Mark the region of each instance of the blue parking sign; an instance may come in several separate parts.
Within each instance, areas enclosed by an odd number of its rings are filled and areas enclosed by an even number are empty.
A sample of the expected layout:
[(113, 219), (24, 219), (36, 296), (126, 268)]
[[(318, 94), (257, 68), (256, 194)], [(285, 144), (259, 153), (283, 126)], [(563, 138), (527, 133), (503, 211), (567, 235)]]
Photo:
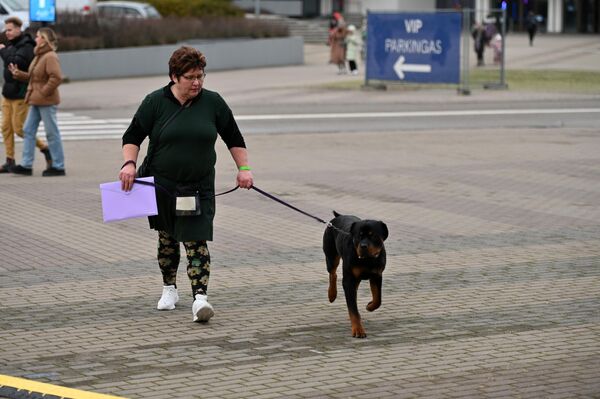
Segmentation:
[(462, 14), (455, 12), (433, 12), (429, 13), (369, 13), (367, 17), (367, 47), (366, 80), (387, 80), (426, 83), (460, 83), (460, 55), (462, 20)]
[(53, 23), (56, 19), (56, 9), (55, 0), (29, 0), (30, 8), (29, 6), (30, 14), (30, 21), (35, 22), (49, 22)]

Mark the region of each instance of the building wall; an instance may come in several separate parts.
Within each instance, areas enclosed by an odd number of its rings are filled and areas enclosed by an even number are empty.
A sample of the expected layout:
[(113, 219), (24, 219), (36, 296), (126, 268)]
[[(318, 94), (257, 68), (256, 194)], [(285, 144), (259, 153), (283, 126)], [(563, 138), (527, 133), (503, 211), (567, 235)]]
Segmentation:
[(436, 0), (363, 0), (357, 2), (361, 4), (362, 12), (366, 13), (367, 10), (376, 11), (427, 11), (436, 9)]
[[(285, 1), (275, 0), (260, 0), (259, 6), (261, 11), (281, 15), (297, 17), (303, 16), (303, 4), (302, 0), (289, 0)], [(255, 0), (234, 0), (233, 4), (245, 10), (255, 10)]]
[[(436, 0), (344, 0), (344, 13), (359, 14), (366, 14), (367, 10), (376, 11), (421, 11), (436, 10)], [(333, 12), (334, 4), (334, 0), (321, 0), (321, 14), (325, 16), (329, 15)]]
[[(509, 30), (524, 30), (526, 26), (525, 18), (529, 9), (544, 19), (539, 27), (550, 33), (600, 33), (600, 0), (508, 0), (508, 25)], [(475, 0), (476, 15), (486, 15), (485, 9), (494, 8), (498, 8), (502, 2), (498, 0)], [(514, 9), (518, 4), (518, 16), (514, 16)]]

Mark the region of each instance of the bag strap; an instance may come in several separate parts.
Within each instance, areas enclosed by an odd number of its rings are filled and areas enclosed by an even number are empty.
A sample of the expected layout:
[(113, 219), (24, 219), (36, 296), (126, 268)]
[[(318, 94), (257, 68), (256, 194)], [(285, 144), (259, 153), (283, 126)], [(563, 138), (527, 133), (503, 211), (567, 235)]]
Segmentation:
[(173, 198), (177, 197), (167, 189), (161, 185), (157, 183), (153, 182), (149, 182), (142, 180), (138, 179), (134, 179), (134, 184), (138, 184), (155, 187), (159, 189), (172, 198)]
[[(184, 104), (173, 113), (164, 123), (161, 127), (157, 134), (156, 140), (154, 146), (158, 146), (158, 143), (161, 135), (170, 122), (174, 120), (176, 116), (191, 104), (191, 100), (187, 100)], [(146, 155), (146, 168), (149, 166), (154, 154), (154, 150), (152, 152)]]
[[(153, 186), (159, 189), (165, 193), (172, 198), (176, 198), (177, 196), (158, 183), (153, 182), (149, 182), (142, 180), (138, 179), (134, 179), (134, 183), (135, 183), (148, 186)], [(200, 200), (212, 199), (212, 198), (224, 195), (235, 191), (239, 188), (239, 184), (238, 186), (224, 192), (219, 193), (217, 194), (213, 194), (206, 197), (200, 197)]]

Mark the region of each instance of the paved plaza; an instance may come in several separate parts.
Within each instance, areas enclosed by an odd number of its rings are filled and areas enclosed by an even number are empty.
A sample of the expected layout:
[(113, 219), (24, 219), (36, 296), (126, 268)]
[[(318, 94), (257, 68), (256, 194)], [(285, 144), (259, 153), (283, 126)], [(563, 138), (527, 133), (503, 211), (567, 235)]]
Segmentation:
[[(66, 141), (67, 178), (42, 178), (43, 160), (37, 156), (33, 177), (0, 175), (0, 374), (129, 398), (600, 398), (600, 136), (598, 130), (556, 128), (465, 130), (290, 134), (254, 134), (246, 136), (257, 186), (321, 218), (328, 219), (333, 211), (384, 220), (389, 229), (387, 268), (383, 277), (383, 305), (372, 314), (363, 309), (371, 298), (366, 282), (359, 288), (359, 305), (369, 337), (354, 340), (339, 280), (340, 296), (332, 305), (327, 300), (328, 277), (320, 244), (324, 226), (251, 191), (237, 191), (218, 199), (214, 242), (210, 243), (212, 262), (209, 298), (217, 313), (208, 324), (191, 323), (191, 294), (183, 260), (179, 272), (180, 303), (173, 312), (156, 311), (162, 283), (155, 257), (156, 235), (142, 219), (103, 225), (98, 184), (115, 180), (122, 161), (119, 140)], [(235, 169), (223, 142), (218, 143), (217, 192), (233, 187)], [(372, 95), (405, 95), (391, 92)]]

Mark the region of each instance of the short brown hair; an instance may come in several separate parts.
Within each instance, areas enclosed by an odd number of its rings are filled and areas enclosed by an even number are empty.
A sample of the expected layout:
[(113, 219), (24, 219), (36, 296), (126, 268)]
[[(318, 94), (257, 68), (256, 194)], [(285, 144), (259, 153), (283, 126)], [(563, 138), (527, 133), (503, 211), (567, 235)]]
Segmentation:
[(20, 28), (22, 27), (23, 23), (23, 21), (19, 18), (15, 16), (12, 16), (4, 20), (5, 25), (6, 24), (10, 23)]
[(203, 70), (206, 66), (206, 57), (198, 50), (194, 48), (186, 46), (182, 46), (173, 53), (169, 61), (169, 76), (174, 76), (178, 78), (188, 71), (197, 68)]

